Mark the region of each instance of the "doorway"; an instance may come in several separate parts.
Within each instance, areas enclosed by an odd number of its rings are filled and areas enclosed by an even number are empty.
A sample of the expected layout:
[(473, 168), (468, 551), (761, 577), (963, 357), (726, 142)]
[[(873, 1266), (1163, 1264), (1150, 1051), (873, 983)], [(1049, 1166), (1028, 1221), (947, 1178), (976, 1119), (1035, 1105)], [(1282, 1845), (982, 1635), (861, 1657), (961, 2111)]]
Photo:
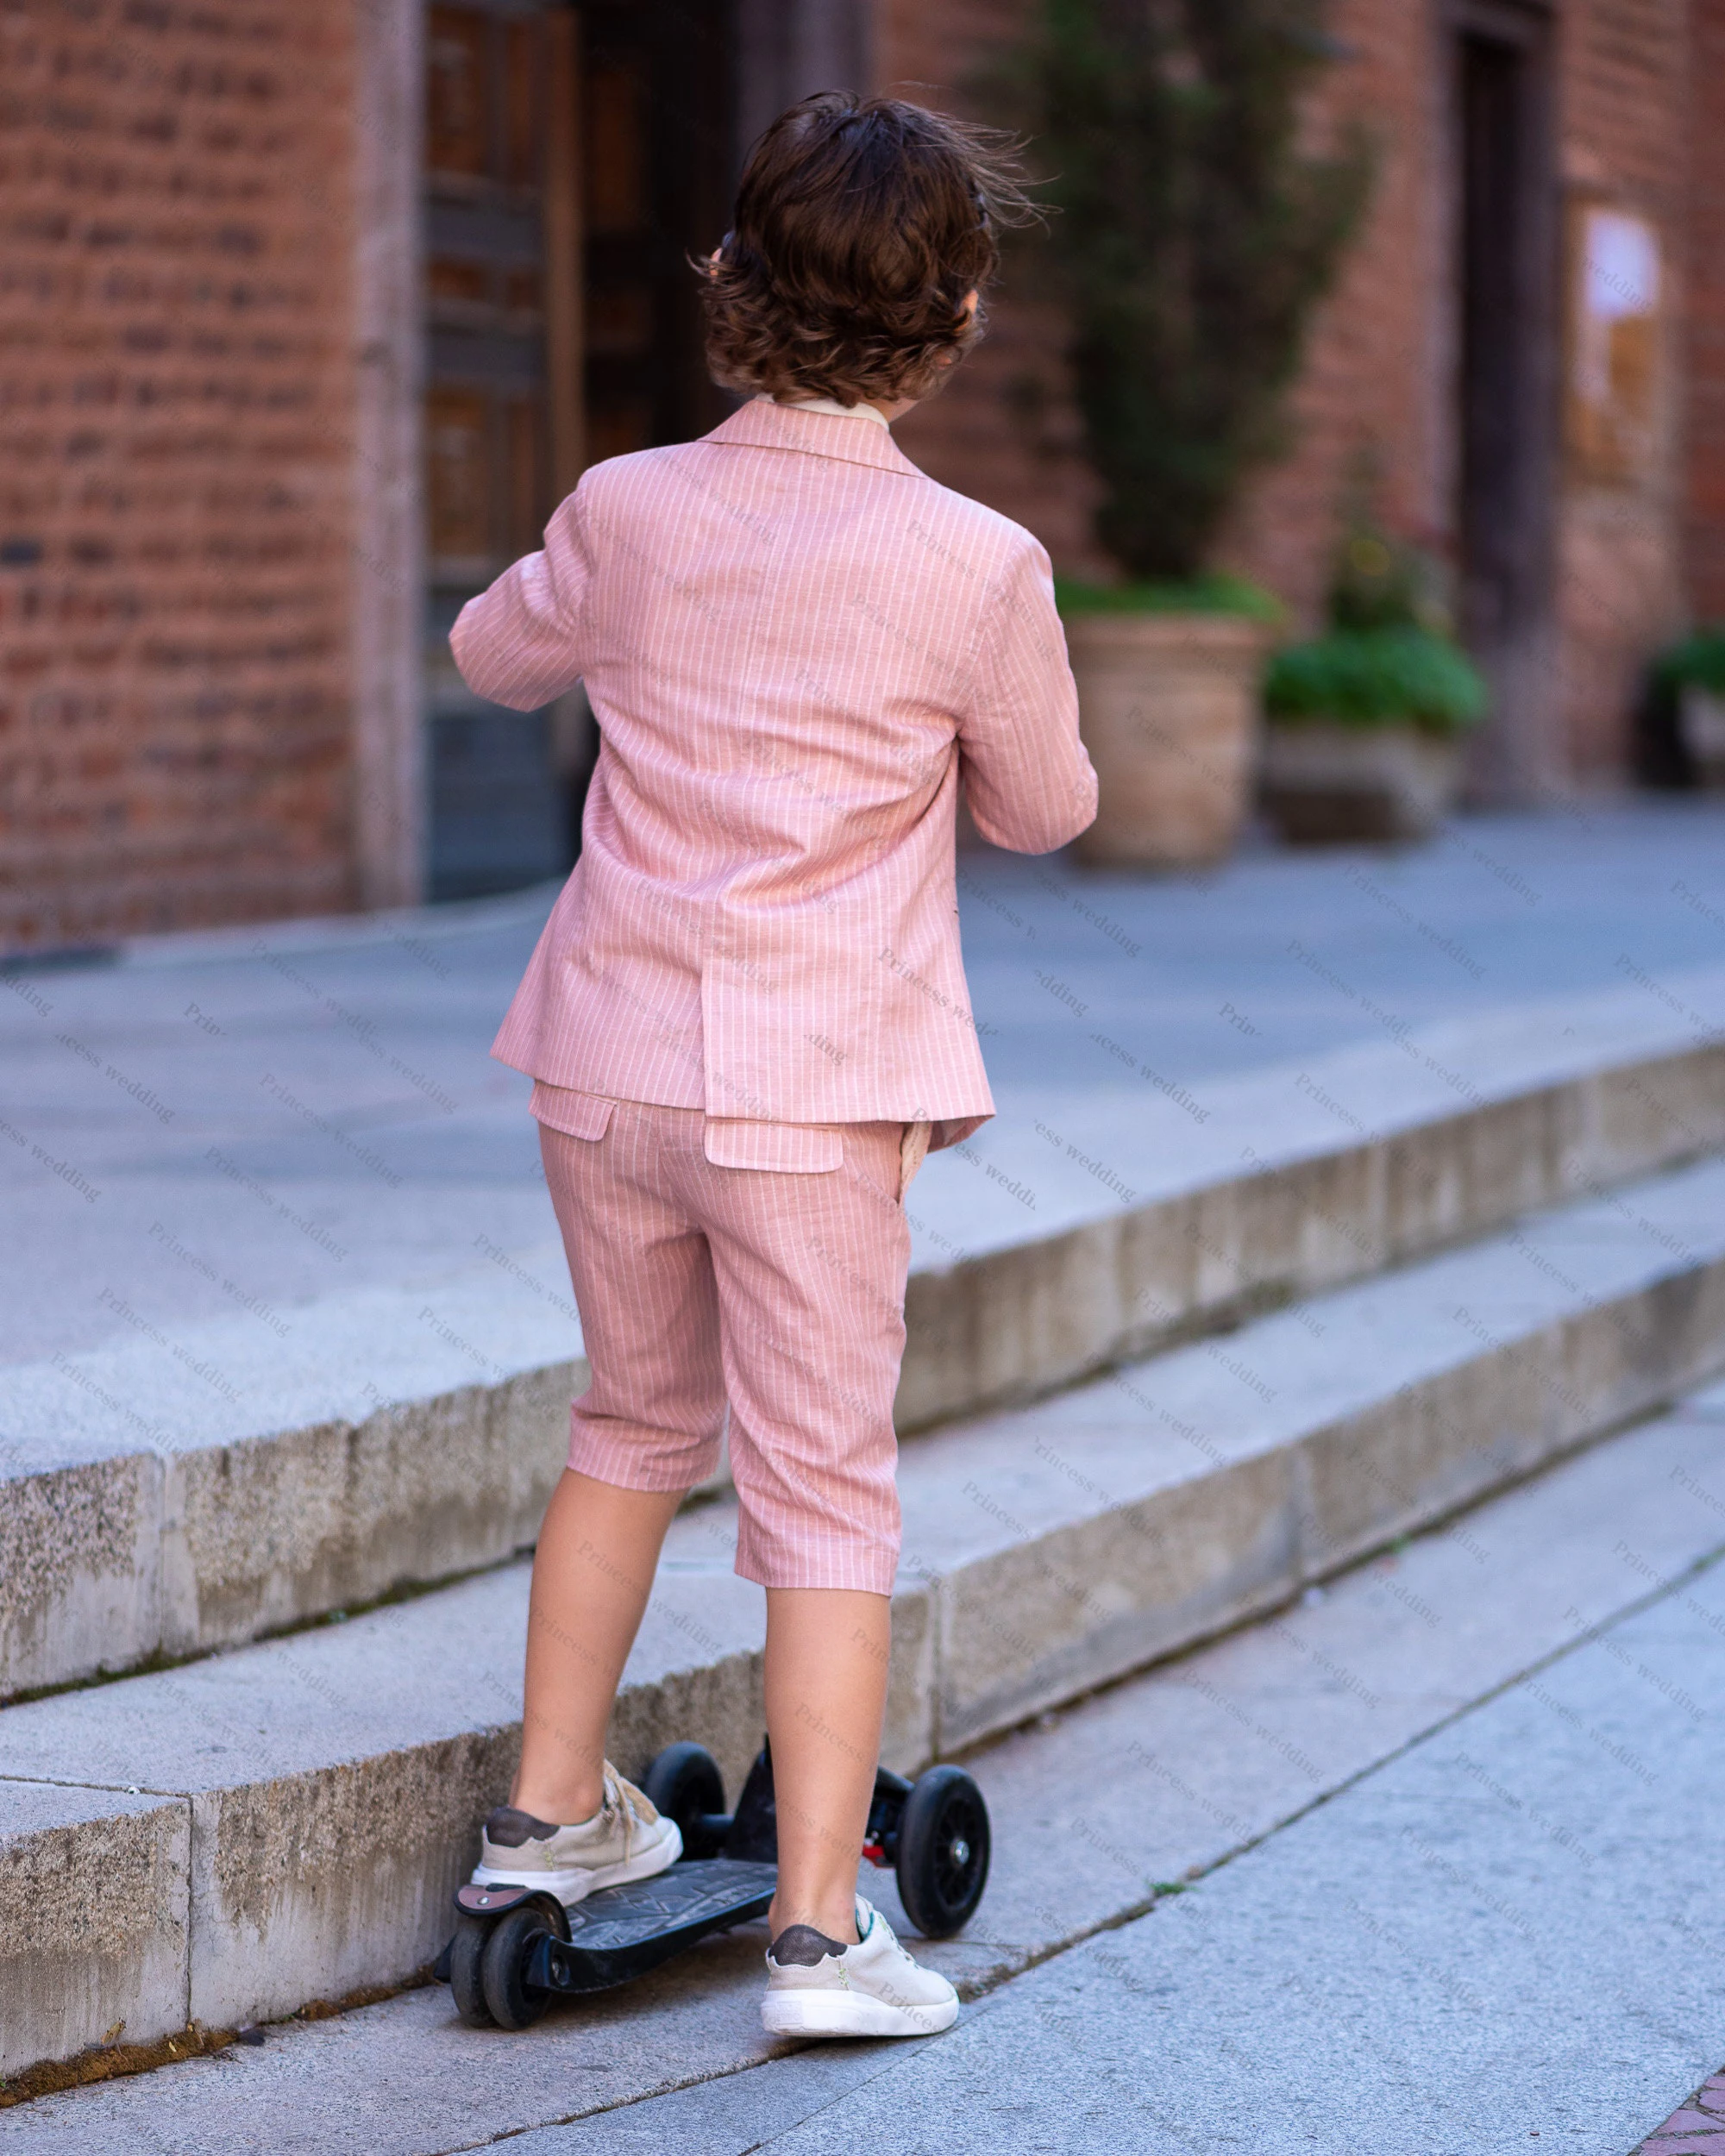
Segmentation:
[(1492, 708), (1472, 757), (1471, 783), (1480, 799), (1503, 804), (1536, 800), (1562, 782), (1555, 729), (1552, 533), (1556, 473), (1556, 191), (1549, 105), (1549, 22), (1544, 9), (1502, 0), (1471, 0), (1458, 9), (1454, 41), (1458, 150), (1459, 610), (1464, 636), (1489, 680)]
[(729, 48), (724, 0), (621, 0), (571, 7), (549, 0), (455, 0), (428, 10), (425, 172), (426, 715), (430, 788), (428, 890), (434, 899), (459, 899), (522, 887), (562, 874), (573, 862), (596, 742), (580, 690), (537, 712), (518, 714), (471, 695), (455, 670), (447, 636), (461, 607), (514, 560), (537, 547), (550, 512), (590, 461), (706, 431), (728, 407), (706, 381), (689, 252), (720, 233), (733, 156)]

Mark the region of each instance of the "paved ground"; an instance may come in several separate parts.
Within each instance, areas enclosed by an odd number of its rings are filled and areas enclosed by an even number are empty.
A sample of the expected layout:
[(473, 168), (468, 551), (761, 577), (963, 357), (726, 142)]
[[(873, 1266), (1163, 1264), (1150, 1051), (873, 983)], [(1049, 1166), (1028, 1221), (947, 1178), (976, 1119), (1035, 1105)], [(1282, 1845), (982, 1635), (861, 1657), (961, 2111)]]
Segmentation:
[(1725, 1594), (1716, 1573), (1690, 1591), (1693, 1609), (1663, 1601), (1446, 1728), (1147, 1917), (1093, 1940), (1004, 1989), (947, 2039), (903, 2055), (856, 2062), (842, 2092), (824, 2062), (775, 2061), (724, 2092), (683, 2092), (587, 2122), (520, 2137), (522, 2156), (630, 2151), (661, 2156), (826, 2156), (863, 2147), (881, 2156), (940, 2156), (957, 2149), (1050, 2152), (1250, 2150), (1252, 2156), (1488, 2156), (1540, 2140), (1584, 2156), (1622, 2156), (1705, 2045), (1725, 2046), (1725, 1990), (1713, 1917), (1725, 1827), (1716, 1797), (1722, 1755), (1706, 1709), (1684, 1710), (1725, 1679)]
[[(1725, 2057), (1725, 1966), (1717, 1952), (1725, 1629), (1725, 1482), (1716, 1419), (1681, 1429), (1682, 1458), (1573, 1503), (1567, 1545), (1531, 1492), (1504, 1500), (1490, 1592), (1473, 1574), (1481, 1515), (1295, 1613), (1090, 1703), (977, 1762), (1006, 1832), (984, 1936), (942, 1951), (983, 1990), (950, 2038), (924, 2046), (766, 2055), (750, 2018), (759, 1942), (743, 1936), (624, 2000), (507, 2040), (452, 2028), (445, 1994), (428, 1991), (273, 2038), (264, 2049), (0, 2114), (0, 2142), (30, 2148), (439, 2155), (508, 2135), (532, 2155), (870, 2151), (1334, 2151), (1344, 2156), (1483, 2156), (1543, 2140), (1596, 2156), (1725, 2150), (1720, 2084), (1683, 2103)], [(70, 1352), (148, 1327), (436, 1277), (485, 1248), (543, 1244), (551, 1229), (521, 1082), (484, 1052), (550, 898), (547, 893), (375, 923), (304, 925), (136, 947), (100, 967), (0, 972), (0, 1201), (12, 1231), (0, 1253), (0, 1361)], [(1468, 819), (1433, 848), (1405, 855), (1249, 856), (1212, 876), (1143, 881), (986, 855), (962, 864), (966, 948), (1005, 1124), (1029, 1120), (1052, 1089), (1100, 1103), (1128, 1071), (1159, 1094), (1531, 1000), (1613, 987), (1673, 1009), (1685, 976), (1725, 962), (1725, 812), (1677, 803), (1565, 818)], [(1680, 1497), (1657, 1563), (1634, 1507)], [(1563, 1472), (1572, 1492), (1630, 1456), (1609, 1450)]]
[[(492, 1249), (543, 1245), (553, 1236), (521, 1079), (488, 1061), (486, 1050), (549, 904), (546, 892), (376, 922), (295, 925), (135, 946), (105, 966), (0, 972), (0, 1202), (12, 1231), (0, 1252), (0, 1361), (34, 1360), (127, 1338), (144, 1326), (248, 1313), (272, 1326), (280, 1307), (371, 1285), (417, 1285)], [(966, 856), (960, 878), (967, 957), (1004, 1126), (1030, 1120), (1038, 1099), (1145, 1082), (1160, 1093), (1468, 1013), (1591, 988), (1632, 987), (1670, 1007), (1672, 977), (1725, 961), (1725, 810), (1674, 802), (1548, 817), (1464, 819), (1433, 847), (1402, 854), (1249, 855), (1213, 874), (1147, 881), (990, 854)]]
[(993, 1995), (945, 2039), (903, 2053), (837, 2060), (800, 2053), (733, 2079), (518, 2138), (521, 2156), (947, 2156), (947, 2152), (1250, 2151), (1251, 2156), (1490, 2156), (1539, 2140), (1584, 2156), (1622, 2156), (1702, 2058), (1725, 2051), (1725, 1971), (1717, 1952), (1716, 1883), (1725, 1850), (1717, 1701), (1725, 1670), (1725, 1583), (1714, 1570), (1447, 1726), (1147, 1916), (1092, 1939)]
[(532, 2156), (744, 2156), (750, 2151), (1039, 2156), (1041, 2152), (1273, 2156), (1484, 2156), (1553, 2143), (1578, 2156), (1626, 2156), (1725, 2059), (1725, 1965), (1717, 1951), (1725, 1765), (1725, 1386), (1310, 1594), (1302, 1605), (1015, 1733), (973, 1760), (994, 1816), (997, 1858), (986, 1902), (964, 1937), (925, 1952), (976, 1994), (955, 2033), (925, 2046), (773, 2047), (758, 2030), (761, 1927), (746, 1927), (624, 1990), (559, 2009), (521, 2035), (463, 2028), (439, 1986), (329, 2020), (272, 2028), (266, 2044), (0, 2111), (0, 2150), (67, 2156), (436, 2156), (499, 2144)]

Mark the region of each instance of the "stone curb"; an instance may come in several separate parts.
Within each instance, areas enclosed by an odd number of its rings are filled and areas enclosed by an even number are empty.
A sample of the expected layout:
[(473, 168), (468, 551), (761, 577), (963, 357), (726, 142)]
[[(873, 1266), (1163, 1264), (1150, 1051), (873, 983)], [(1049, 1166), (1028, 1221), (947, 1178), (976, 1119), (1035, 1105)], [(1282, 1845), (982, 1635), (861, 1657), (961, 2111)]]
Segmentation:
[(1450, 1514), (1665, 1402), (1725, 1364), (1725, 1162), (1714, 1162), (1525, 1224), (1498, 1238), (1311, 1301), (1036, 1405), (934, 1436), (905, 1456), (906, 1563), (926, 1573), (933, 1601), (935, 1677), (922, 1723), (899, 1740), (922, 1758), (958, 1749), (1282, 1602), (1363, 1556)]
[[(885, 1756), (907, 1770), (1274, 1607), (1377, 1545), (1433, 1520), (1666, 1400), (1725, 1363), (1725, 1163), (1714, 1162), (1522, 1223), (1501, 1238), (1284, 1312), (1038, 1405), (932, 1435), (904, 1457), (906, 1528)], [(0, 1966), (6, 1996), (37, 1996), (39, 2010), (5, 2032), (0, 2067), (77, 2051), (122, 2017), (133, 2041), (198, 2021), (225, 2026), (409, 1976), (436, 1951), (476, 1816), (505, 1789), (517, 1744), (526, 1569), (517, 1565), (344, 1624), (8, 1710), (0, 1718), (0, 1815), (22, 1823), (0, 1839)], [(709, 1743), (734, 1789), (761, 1727), (761, 1594), (728, 1572), (732, 1507), (718, 1501), (678, 1520), (612, 1734), (625, 1771), (680, 1736)]]
[(1725, 1146), (1725, 1042), (1582, 1073), (1338, 1147), (1313, 1148), (1088, 1221), (1049, 1238), (1024, 1240), (943, 1269), (913, 1272), (906, 1311), (910, 1338), (895, 1414), (901, 1433), (1042, 1394), (1182, 1338), (1491, 1232), (1521, 1214), (1629, 1180)]
[[(925, 1252), (937, 1218), (984, 1246), (950, 1264), (912, 1271), (898, 1422), (905, 1433), (1057, 1390), (1099, 1369), (1500, 1227), (1508, 1219), (1725, 1145), (1725, 1047), (1663, 1017), (1654, 1025), (1616, 993), (1534, 1012), (1472, 1021), (1211, 1089), (1201, 1126), (1164, 1102), (1085, 1100), (1087, 1145), (1169, 1187), (1101, 1206), (1089, 1155), (1036, 1120), (1047, 1168), (1007, 1177), (999, 1134), (925, 1170), (939, 1189), (911, 1194)], [(586, 1375), (554, 1250), (508, 1257), (431, 1289), (380, 1290), (298, 1314), (292, 1350), (235, 1319), (187, 1330), (185, 1339), (141, 1344), (0, 1373), (0, 1696), (224, 1645), (505, 1558), (530, 1542), (564, 1453), (567, 1403)], [(1038, 1173), (1040, 1232), (1027, 1236), (999, 1189)], [(1334, 1144), (1339, 1116), (1358, 1135)]]
[[(0, 1572), (8, 1587), (0, 1614), (0, 1696), (130, 1668), (158, 1653), (176, 1658), (236, 1644), (380, 1596), (402, 1585), (435, 1582), (494, 1564), (531, 1545), (565, 1452), (569, 1400), (586, 1384), (586, 1362), (563, 1356), (482, 1382), (382, 1402), (367, 1413), (334, 1413), (257, 1436), (68, 1463), (0, 1481)], [(106, 1399), (122, 1395), (97, 1378)]]

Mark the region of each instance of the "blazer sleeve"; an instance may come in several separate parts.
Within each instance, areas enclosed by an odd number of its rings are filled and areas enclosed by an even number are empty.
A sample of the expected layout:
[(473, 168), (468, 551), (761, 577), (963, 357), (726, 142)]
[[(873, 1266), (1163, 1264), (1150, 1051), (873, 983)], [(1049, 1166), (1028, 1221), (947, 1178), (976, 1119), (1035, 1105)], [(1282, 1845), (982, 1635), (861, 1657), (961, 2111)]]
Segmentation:
[(450, 635), (451, 649), (464, 681), (478, 695), (518, 711), (536, 711), (573, 686), (585, 669), (591, 562), (580, 486), (555, 510), (547, 528), (543, 550), (522, 558), (461, 609)]
[(1045, 853), (1065, 843), (1092, 823), (1096, 812), (1098, 780), (1079, 736), (1076, 693), (1055, 601), (1049, 556), (1028, 533), (1003, 574), (982, 631), (973, 699), (957, 730), (967, 801), (978, 828), (993, 843), (1021, 853)]

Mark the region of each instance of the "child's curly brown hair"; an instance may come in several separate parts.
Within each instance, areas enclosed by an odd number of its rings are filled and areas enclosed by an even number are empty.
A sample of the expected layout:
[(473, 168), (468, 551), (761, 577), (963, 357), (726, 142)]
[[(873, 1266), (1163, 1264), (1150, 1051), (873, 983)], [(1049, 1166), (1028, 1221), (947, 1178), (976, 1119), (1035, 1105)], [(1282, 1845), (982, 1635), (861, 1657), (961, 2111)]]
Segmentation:
[(786, 398), (830, 397), (847, 405), (926, 398), (981, 330), (980, 311), (965, 307), (971, 291), (982, 291), (999, 267), (999, 229), (1034, 216), (1007, 138), (904, 102), (825, 91), (806, 98), (778, 117), (754, 145), (740, 181), (732, 228), (702, 273), (708, 365), (715, 380), (734, 389)]

